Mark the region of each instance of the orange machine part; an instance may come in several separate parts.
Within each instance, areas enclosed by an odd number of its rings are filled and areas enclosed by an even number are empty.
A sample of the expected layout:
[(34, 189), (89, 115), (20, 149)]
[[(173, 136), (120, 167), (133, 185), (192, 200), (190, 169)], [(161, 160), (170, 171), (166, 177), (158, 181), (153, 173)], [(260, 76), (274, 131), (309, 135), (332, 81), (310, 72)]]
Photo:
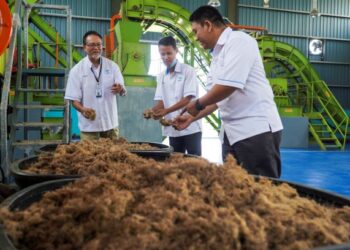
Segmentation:
[(267, 29), (265, 27), (253, 26), (238, 25), (234, 24), (228, 24), (227, 26), (232, 28), (235, 29), (242, 29), (254, 31), (267, 31)]
[(0, 56), (5, 51), (10, 41), (12, 30), (12, 19), (10, 10), (5, 0), (0, 0), (0, 48)]
[(106, 35), (105, 38), (106, 57), (111, 58), (113, 52), (115, 48), (115, 34), (114, 29), (116, 21), (118, 21), (122, 19), (121, 15), (119, 14), (115, 14), (111, 17), (110, 21), (110, 25), (109, 34)]

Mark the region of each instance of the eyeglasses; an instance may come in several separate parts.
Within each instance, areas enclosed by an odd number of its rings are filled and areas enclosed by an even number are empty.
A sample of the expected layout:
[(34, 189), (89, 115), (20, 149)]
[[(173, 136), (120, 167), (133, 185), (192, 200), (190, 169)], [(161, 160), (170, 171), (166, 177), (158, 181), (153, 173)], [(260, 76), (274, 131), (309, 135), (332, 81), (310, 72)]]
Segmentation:
[(103, 45), (100, 43), (89, 43), (85, 45), (88, 47), (92, 47), (90, 48), (95, 47), (100, 47)]

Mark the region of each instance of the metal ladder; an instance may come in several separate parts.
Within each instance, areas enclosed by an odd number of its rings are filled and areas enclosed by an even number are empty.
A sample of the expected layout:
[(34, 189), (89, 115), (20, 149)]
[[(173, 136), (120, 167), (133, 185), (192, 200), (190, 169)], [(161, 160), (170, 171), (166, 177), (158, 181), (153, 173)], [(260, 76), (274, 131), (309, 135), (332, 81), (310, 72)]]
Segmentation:
[[(6, 146), (1, 147), (5, 149), (4, 154), (6, 154), (5, 158), (6, 163), (2, 164), (4, 174), (6, 178), (9, 173), (8, 169), (11, 162), (19, 158), (32, 154), (33, 151), (41, 146), (62, 143), (68, 143), (70, 139), (70, 107), (69, 102), (63, 102), (65, 88), (68, 77), (68, 71), (71, 67), (72, 63), (71, 24), (71, 9), (67, 6), (61, 6), (38, 4), (29, 5), (25, 4), (25, 9), (23, 19), (23, 31), (19, 30), (17, 36), (18, 67), (17, 68), (15, 92), (13, 103), (13, 111), (10, 121), (11, 129), (9, 138)], [(28, 68), (28, 42), (29, 16), (33, 8), (44, 8), (58, 10), (62, 10), (67, 12), (67, 30), (66, 41), (67, 51), (66, 55), (68, 64), (68, 68), (42, 68), (44, 67), (32, 68)], [(44, 112), (53, 110), (63, 112), (63, 117), (60, 122), (47, 122), (43, 121), (43, 116)], [(36, 95), (44, 95), (49, 101), (51, 97), (60, 93), (62, 94), (62, 103), (43, 103), (34, 100)], [(63, 133), (61, 139), (49, 139), (43, 140), (42, 135), (44, 130), (51, 130), (54, 129), (59, 130)], [(60, 84), (53, 84), (54, 80), (60, 80)], [(22, 45), (22, 31), (24, 34), (24, 40)], [(24, 46), (24, 53), (21, 52)]]
[(8, 126), (7, 121), (7, 117), (8, 103), (10, 88), (12, 69), (13, 59), (16, 43), (17, 37), (21, 34), (20, 30), (21, 24), (20, 20), (21, 0), (16, 0), (15, 3), (14, 11), (12, 14), (13, 26), (11, 38), (6, 58), (6, 64), (3, 87), (1, 94), (1, 103), (0, 110), (1, 114), (0, 118), (0, 127), (1, 131), (0, 136), (1, 141), (0, 160), (1, 166), (0, 164), (1, 176), (1, 182), (6, 182), (6, 179), (9, 174), (9, 154), (8, 135), (7, 130)]
[(309, 127), (310, 133), (311, 133), (322, 150), (333, 149), (338, 149), (338, 150), (342, 148), (342, 145), (333, 130), (329, 125), (328, 123), (322, 114), (318, 112), (313, 112), (315, 113), (308, 113), (307, 116), (309, 119)]
[[(62, 100), (69, 72), (65, 69), (53, 68), (36, 68), (32, 69), (28, 68), (28, 44), (29, 16), (33, 8), (37, 9), (41, 8), (67, 11), (67, 60), (69, 69), (72, 61), (71, 44), (71, 9), (67, 6), (60, 6), (40, 4), (34, 4), (32, 5), (26, 5), (23, 23), (24, 41), (24, 65), (22, 65), (22, 60), (18, 60), (18, 68), (11, 128), (11, 137), (10, 139), (12, 152), (11, 159), (15, 158), (14, 152), (16, 148), (20, 148), (24, 149), (26, 155), (30, 154), (33, 150), (39, 146), (61, 143), (69, 143), (69, 102), (62, 105), (51, 104), (47, 105), (33, 102), (33, 96), (36, 94), (46, 94), (48, 98), (51, 94), (62, 93)], [(42, 114), (38, 117), (33, 116), (33, 110), (39, 110), (42, 112), (50, 110), (59, 110), (63, 111), (63, 118), (61, 123), (50, 123), (42, 121)], [(41, 131), (53, 128), (57, 128), (62, 130), (62, 140), (42, 140), (40, 135), (33, 133), (33, 131)], [(61, 88), (52, 88), (52, 82), (53, 78), (60, 78), (65, 83), (60, 85)], [(22, 56), (21, 42), (19, 37), (18, 46), (18, 54)], [(17, 132), (17, 130), (23, 134)]]

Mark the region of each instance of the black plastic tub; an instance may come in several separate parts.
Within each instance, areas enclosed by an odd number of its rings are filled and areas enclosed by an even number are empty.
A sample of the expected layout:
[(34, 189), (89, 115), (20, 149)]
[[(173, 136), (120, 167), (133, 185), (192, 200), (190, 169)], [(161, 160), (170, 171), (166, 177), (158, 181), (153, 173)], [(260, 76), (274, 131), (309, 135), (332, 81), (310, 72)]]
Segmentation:
[[(0, 207), (7, 208), (12, 211), (17, 210), (23, 210), (30, 206), (31, 204), (36, 202), (40, 200), (45, 192), (52, 191), (56, 189), (60, 188), (69, 183), (73, 182), (77, 178), (72, 178), (68, 179), (64, 179), (49, 181), (41, 183), (36, 184), (21, 190), (8, 198), (1, 203)], [(11, 241), (8, 237), (3, 225), (0, 223), (0, 249), (5, 250), (16, 250), (15, 246), (13, 245)]]
[[(14, 178), (16, 183), (20, 188), (24, 188), (31, 185), (42, 182), (59, 179), (68, 178), (78, 178), (82, 175), (67, 175), (45, 174), (33, 173), (25, 171), (25, 167), (37, 161), (38, 156), (31, 156), (17, 161), (11, 164), (10, 171)], [(153, 159), (157, 161), (163, 161), (169, 158), (174, 149), (170, 146), (164, 145), (164, 144), (148, 142), (132, 142), (138, 144), (145, 143), (147, 144), (158, 149), (144, 150), (129, 150), (133, 153), (145, 158), (149, 158)], [(58, 144), (54, 145), (48, 145), (43, 147), (41, 152), (53, 152), (57, 148)]]
[[(0, 207), (7, 208), (12, 211), (17, 210), (22, 210), (26, 208), (35, 202), (40, 200), (43, 194), (48, 191), (52, 191), (56, 189), (60, 188), (69, 183), (73, 182), (76, 178), (66, 178), (68, 179), (55, 180), (36, 184), (21, 190), (8, 198), (0, 204)], [(267, 178), (272, 180), (277, 186), (283, 183), (286, 183), (294, 187), (298, 191), (299, 195), (312, 199), (323, 205), (329, 205), (331, 204), (336, 207), (350, 206), (350, 199), (336, 194), (312, 188), (302, 185), (295, 183), (272, 178)], [(0, 249), (12, 250), (16, 250), (12, 243), (8, 237), (4, 228), (0, 223)], [(350, 250), (350, 242), (347, 243), (338, 245), (330, 246), (318, 247), (311, 250)], [(255, 176), (258, 180), (261, 177)]]
[[(283, 180), (269, 177), (264, 177), (252, 175), (255, 177), (256, 181), (257, 180), (261, 178), (266, 178), (272, 181), (275, 185), (288, 184), (292, 187), (296, 189), (299, 195), (302, 197), (308, 198), (317, 202), (320, 204), (325, 205), (336, 207), (350, 206), (350, 198), (343, 196), (330, 192), (315, 188), (313, 188), (297, 183)], [(350, 249), (350, 244), (349, 247), (348, 249)]]
[(24, 188), (29, 186), (35, 184), (47, 181), (70, 178), (78, 178), (82, 176), (78, 175), (68, 175), (46, 174), (42, 174), (27, 172), (23, 169), (27, 166), (37, 161), (38, 156), (31, 156), (12, 163), (10, 167), (10, 171), (14, 178), (16, 183), (20, 188)]
[(45, 153), (50, 152), (54, 152), (58, 146), (58, 145), (62, 145), (60, 144), (48, 144), (50, 145), (46, 145), (42, 147), (41, 147), (33, 152), (36, 154), (44, 153), (47, 152)]
[(129, 143), (136, 144), (147, 144), (157, 149), (143, 150), (129, 150), (130, 152), (138, 155), (139, 156), (146, 158), (150, 158), (158, 161), (162, 161), (165, 160), (170, 157), (170, 156), (173, 151), (173, 147), (164, 144), (151, 142), (131, 142)]
[[(131, 152), (145, 158), (151, 158), (157, 160), (162, 161), (168, 158), (173, 151), (173, 147), (164, 144), (152, 142), (131, 142), (129, 143), (136, 144), (147, 144), (157, 149), (143, 150), (128, 150)], [(55, 151), (59, 144), (53, 144), (49, 145), (46, 145), (35, 151), (36, 154), (44, 153), (53, 152)]]

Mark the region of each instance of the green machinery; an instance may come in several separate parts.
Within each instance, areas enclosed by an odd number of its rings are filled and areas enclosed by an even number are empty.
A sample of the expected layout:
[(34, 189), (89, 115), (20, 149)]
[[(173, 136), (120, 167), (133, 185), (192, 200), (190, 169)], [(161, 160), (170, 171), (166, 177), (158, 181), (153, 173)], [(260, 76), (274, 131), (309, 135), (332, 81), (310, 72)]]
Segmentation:
[(117, 97), (118, 105), (118, 112), (120, 135), (130, 141), (153, 141), (162, 142), (161, 128), (160, 123), (153, 121), (148, 121), (144, 119), (142, 114), (145, 109), (153, 106), (153, 98), (155, 93), (156, 81), (155, 77), (148, 75), (150, 64), (150, 44), (139, 43), (142, 33), (142, 28), (139, 22), (120, 20), (115, 27), (115, 31), (118, 41), (118, 49), (113, 54), (113, 60), (117, 62), (121, 69), (127, 90), (127, 97)]
[(265, 69), (275, 92), (275, 99), (281, 115), (284, 116), (306, 116), (309, 120), (309, 129), (310, 133), (321, 149), (344, 149), (348, 132), (349, 118), (330, 90), (325, 82), (321, 80), (319, 76), (307, 59), (298, 49), (288, 44), (272, 40), (270, 37), (262, 37), (258, 39), (260, 51), (264, 61)]

